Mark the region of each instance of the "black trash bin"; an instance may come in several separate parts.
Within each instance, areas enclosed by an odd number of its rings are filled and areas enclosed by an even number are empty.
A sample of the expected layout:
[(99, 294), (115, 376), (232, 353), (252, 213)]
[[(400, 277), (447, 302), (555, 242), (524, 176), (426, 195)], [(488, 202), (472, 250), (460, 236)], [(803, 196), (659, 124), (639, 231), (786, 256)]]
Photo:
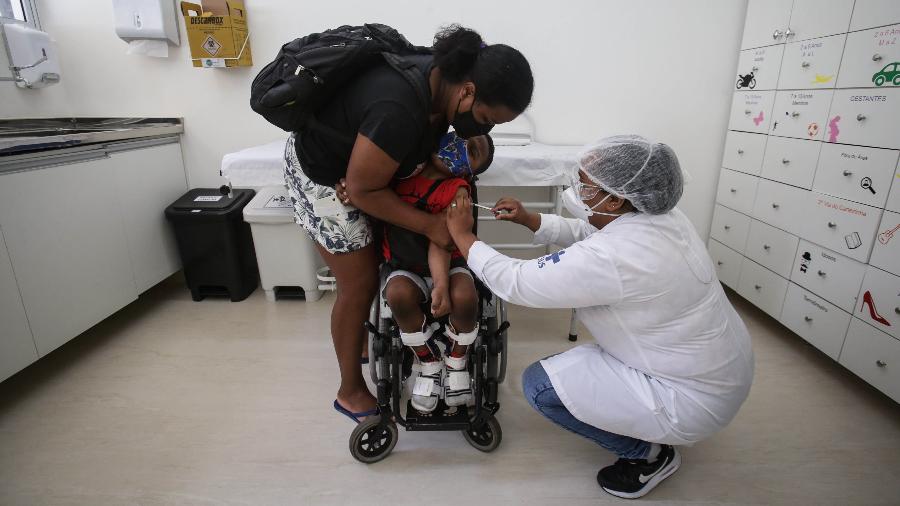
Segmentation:
[(241, 301), (248, 297), (258, 286), (258, 268), (249, 224), (243, 221), (242, 211), (256, 193), (252, 190), (237, 189), (229, 192), (227, 187), (220, 188), (200, 188), (192, 189), (168, 207), (164, 213), (174, 229), (187, 284), (196, 302), (210, 295), (228, 296), (233, 301)]

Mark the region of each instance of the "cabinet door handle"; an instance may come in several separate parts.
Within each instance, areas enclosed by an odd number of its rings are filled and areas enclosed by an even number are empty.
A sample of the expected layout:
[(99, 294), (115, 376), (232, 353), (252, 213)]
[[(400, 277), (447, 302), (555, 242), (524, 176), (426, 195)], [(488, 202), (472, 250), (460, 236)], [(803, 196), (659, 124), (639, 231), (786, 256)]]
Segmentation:
[(887, 365), (887, 363), (881, 360), (876, 360), (876, 365), (880, 368), (885, 368)]
[(782, 163), (785, 164), (785, 165), (790, 163), (790, 160), (785, 158), (786, 159), (782, 159)]
[(826, 277), (827, 273), (819, 269), (818, 274), (821, 277)]
[(722, 264), (723, 266), (723, 261), (717, 261), (717, 265), (721, 266)]
[(785, 33), (780, 30), (776, 29), (773, 33), (773, 40), (779, 40), (784, 34)]
[(765, 244), (764, 243), (763, 248), (764, 250), (768, 251), (772, 248), (769, 245)]
[(761, 290), (761, 285), (757, 285), (759, 284), (755, 285), (754, 284), (754, 288), (757, 290)]
[(801, 63), (801, 67), (806, 68), (808, 68), (810, 65), (810, 63), (805, 61)]
[(862, 121), (866, 119), (866, 116), (862, 114), (858, 114), (856, 118), (858, 122), (859, 121)]
[(749, 115), (748, 116), (752, 114), (752, 111), (748, 109), (746, 110), (745, 111), (745, 115)]
[(805, 315), (804, 320), (809, 323), (813, 321), (813, 318), (806, 316)]
[(881, 61), (883, 57), (880, 54), (876, 53), (877, 54), (873, 54), (872, 59), (874, 61)]
[(791, 117), (795, 118), (799, 117), (800, 113), (796, 111), (794, 111), (791, 113)]
[(754, 66), (751, 70), (755, 73), (759, 71), (759, 67)]
[(776, 203), (772, 203), (772, 204), (773, 209), (777, 209), (781, 206), (780, 205)]
[(828, 224), (827, 224), (829, 228), (836, 228), (837, 224), (834, 222), (828, 222)]
[(731, 226), (727, 225), (725, 225), (724, 228), (726, 231), (731, 229)]
[(895, 307), (894, 310), (896, 314), (900, 315), (900, 307)]
[(792, 37), (796, 35), (796, 32), (794, 32), (788, 27), (785, 32), (784, 35), (786, 39)]
[(737, 191), (737, 189), (735, 188), (730, 188), (730, 192), (732, 193), (736, 193)]
[(744, 150), (739, 148), (737, 151), (737, 152), (739, 155), (743, 155), (744, 154)]
[(852, 175), (853, 173), (852, 171), (848, 170), (844, 170), (842, 173), (843, 175), (848, 177)]

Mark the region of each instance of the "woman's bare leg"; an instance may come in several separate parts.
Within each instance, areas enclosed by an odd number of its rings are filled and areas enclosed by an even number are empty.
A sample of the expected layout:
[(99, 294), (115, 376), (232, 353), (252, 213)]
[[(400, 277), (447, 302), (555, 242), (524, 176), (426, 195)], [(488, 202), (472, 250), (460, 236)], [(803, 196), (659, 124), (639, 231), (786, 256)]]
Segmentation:
[(364, 380), (360, 363), (366, 333), (364, 322), (368, 320), (370, 308), (378, 288), (378, 266), (379, 260), (373, 243), (352, 253), (332, 254), (317, 244), (317, 249), (336, 280), (337, 288), (337, 297), (331, 315), (331, 331), (341, 376), (341, 384), (337, 393), (337, 399), (340, 405), (353, 412), (367, 411), (375, 408), (377, 403), (375, 398), (369, 390)]

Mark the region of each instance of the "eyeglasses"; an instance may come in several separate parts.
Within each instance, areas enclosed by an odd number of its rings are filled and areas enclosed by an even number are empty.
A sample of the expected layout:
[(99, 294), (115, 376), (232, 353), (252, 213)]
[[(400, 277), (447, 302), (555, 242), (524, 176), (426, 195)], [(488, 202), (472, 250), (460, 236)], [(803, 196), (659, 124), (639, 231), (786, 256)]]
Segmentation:
[(601, 190), (599, 186), (585, 183), (580, 180), (580, 171), (576, 170), (570, 177), (570, 187), (572, 187), (581, 200), (586, 201), (595, 198)]

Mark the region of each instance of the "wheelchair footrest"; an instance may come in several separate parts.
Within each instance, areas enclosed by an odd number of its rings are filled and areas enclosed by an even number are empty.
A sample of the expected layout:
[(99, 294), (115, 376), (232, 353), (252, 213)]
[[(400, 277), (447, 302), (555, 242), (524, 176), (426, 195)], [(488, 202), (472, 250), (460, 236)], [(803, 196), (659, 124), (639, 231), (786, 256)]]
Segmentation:
[(449, 409), (443, 401), (440, 401), (438, 406), (435, 411), (429, 414), (422, 414), (412, 407), (411, 402), (407, 401), (406, 421), (405, 428), (409, 431), (446, 431), (467, 430), (469, 427), (469, 415), (468, 408), (464, 406), (457, 407), (454, 413), (446, 413)]

